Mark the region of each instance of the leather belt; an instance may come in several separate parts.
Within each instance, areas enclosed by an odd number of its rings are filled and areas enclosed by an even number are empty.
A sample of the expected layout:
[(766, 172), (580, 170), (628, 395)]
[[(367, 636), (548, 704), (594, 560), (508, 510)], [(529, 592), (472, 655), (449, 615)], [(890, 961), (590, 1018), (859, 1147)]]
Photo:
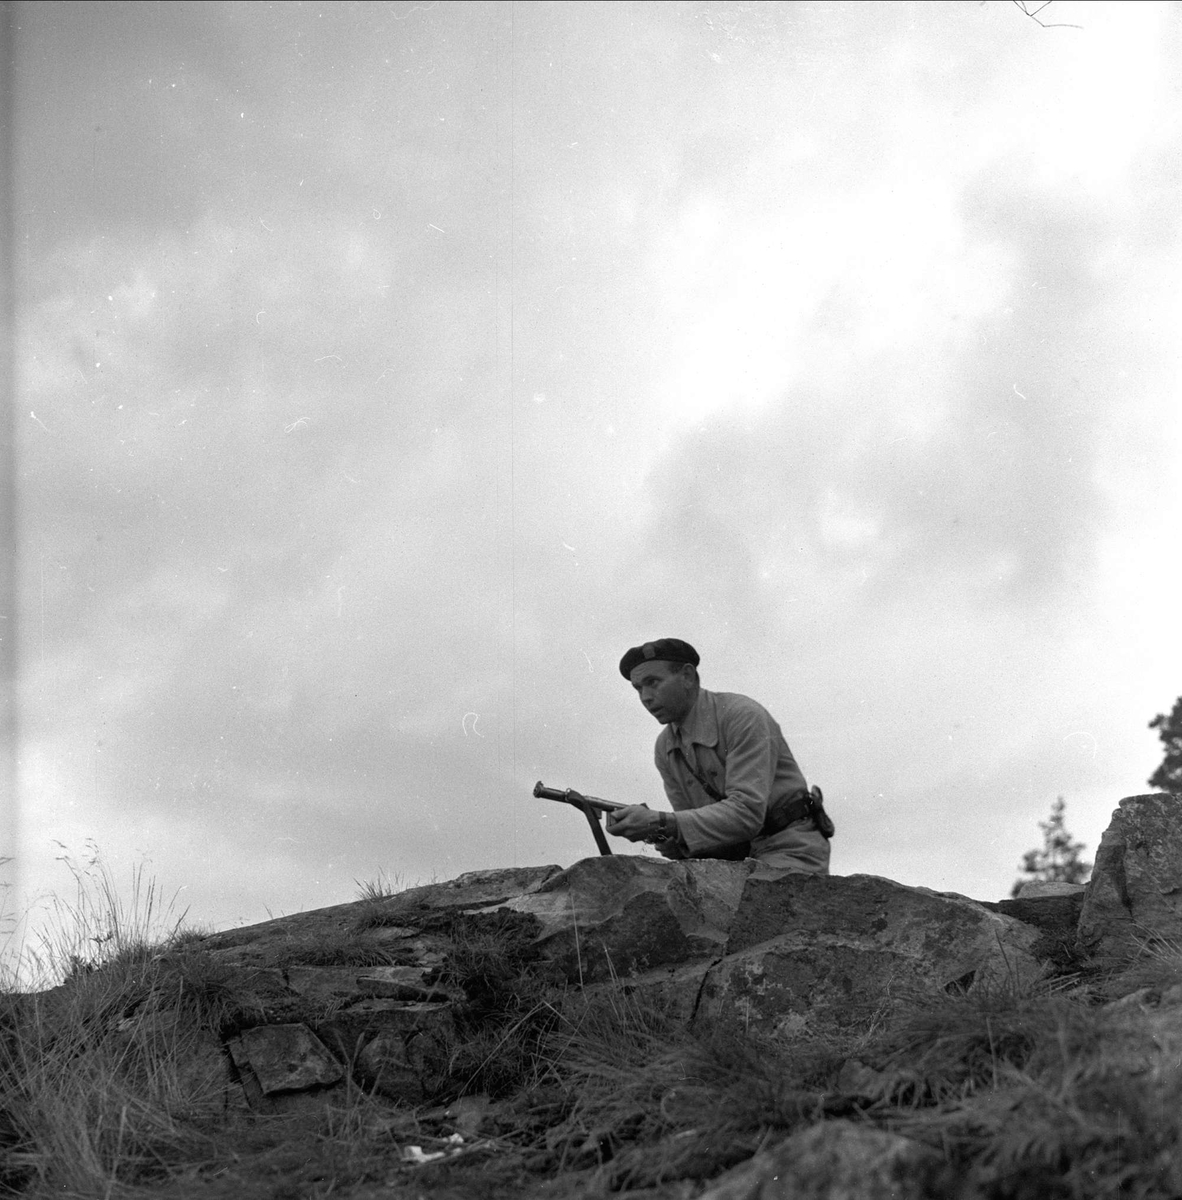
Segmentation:
[[(806, 818), (812, 818), (815, 827), (819, 828), (810, 797), (807, 792), (799, 794), (792, 799), (778, 804), (768, 814), (757, 837), (768, 837), (780, 832), (794, 822)], [(738, 860), (751, 857), (751, 842), (744, 841), (705, 852), (698, 857), (718, 858), (729, 860)]]
[(812, 817), (812, 809), (807, 792), (794, 799), (776, 806), (767, 814), (759, 836), (767, 837), (780, 832), (795, 821)]

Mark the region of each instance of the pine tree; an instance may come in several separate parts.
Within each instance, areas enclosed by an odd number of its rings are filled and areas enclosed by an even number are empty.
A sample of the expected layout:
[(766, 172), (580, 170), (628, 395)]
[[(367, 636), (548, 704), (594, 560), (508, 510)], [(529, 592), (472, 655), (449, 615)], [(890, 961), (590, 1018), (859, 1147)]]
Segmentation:
[(1084, 843), (1075, 841), (1065, 827), (1064, 821), (1065, 799), (1060, 795), (1053, 803), (1049, 820), (1038, 824), (1044, 835), (1043, 848), (1030, 850), (1024, 855), (1020, 869), (1028, 877), (1016, 880), (1010, 895), (1016, 897), (1023, 884), (1030, 882), (1062, 882), (1076, 884), (1085, 882), (1090, 874), (1092, 864), (1082, 860), (1081, 853), (1085, 848)]
[(1159, 714), (1149, 723), (1149, 728), (1159, 728), (1159, 736), (1166, 749), (1163, 761), (1148, 781), (1150, 787), (1174, 793), (1182, 793), (1182, 697), (1178, 697), (1169, 715)]

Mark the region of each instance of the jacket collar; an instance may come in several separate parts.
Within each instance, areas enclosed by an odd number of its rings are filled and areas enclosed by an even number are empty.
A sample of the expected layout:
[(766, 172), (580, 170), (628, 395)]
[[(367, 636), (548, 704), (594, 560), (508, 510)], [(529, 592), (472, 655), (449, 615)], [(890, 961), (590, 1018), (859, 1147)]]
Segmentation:
[(718, 742), (718, 726), (714, 695), (700, 687), (694, 706), (680, 726), (669, 726), (672, 736), (670, 750), (679, 743), (684, 745), (697, 744), (705, 746), (716, 746)]

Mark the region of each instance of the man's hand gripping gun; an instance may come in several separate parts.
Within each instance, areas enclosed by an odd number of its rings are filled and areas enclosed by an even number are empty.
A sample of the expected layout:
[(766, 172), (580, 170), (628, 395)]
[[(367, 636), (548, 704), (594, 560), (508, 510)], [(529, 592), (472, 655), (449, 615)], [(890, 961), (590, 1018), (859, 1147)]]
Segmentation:
[(623, 804), (583, 795), (571, 789), (562, 790), (546, 787), (539, 780), (532, 791), (535, 797), (566, 803), (580, 809), (586, 817), (601, 855), (611, 855), (612, 851), (609, 847), (600, 820), (601, 814), (614, 812), (629, 806)]

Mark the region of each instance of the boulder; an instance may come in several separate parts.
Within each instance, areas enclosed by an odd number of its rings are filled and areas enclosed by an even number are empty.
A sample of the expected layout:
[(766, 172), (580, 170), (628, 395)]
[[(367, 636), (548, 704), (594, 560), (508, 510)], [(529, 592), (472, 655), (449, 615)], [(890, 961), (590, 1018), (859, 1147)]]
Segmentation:
[(1136, 957), (1144, 945), (1182, 940), (1182, 798), (1167, 792), (1123, 798), (1100, 842), (1078, 924), (1078, 941), (1082, 952), (1117, 964)]
[(865, 1028), (892, 1020), (918, 993), (1028, 985), (1045, 972), (1033, 951), (1039, 931), (968, 899), (910, 887), (874, 876), (827, 877), (796, 874), (774, 882), (750, 880), (728, 934), (727, 953), (704, 978), (699, 1010), (702, 1015), (735, 1017), (753, 1031), (786, 1035), (829, 1029)]
[(507, 902), (505, 907), (536, 917), (540, 925), (538, 944), (543, 957), (555, 964), (568, 982), (582, 985), (618, 979), (654, 968), (716, 958), (726, 952), (729, 929), (748, 882), (749, 864), (707, 859), (673, 862), (644, 857), (621, 855), (585, 859), (547, 879), (536, 892)]

